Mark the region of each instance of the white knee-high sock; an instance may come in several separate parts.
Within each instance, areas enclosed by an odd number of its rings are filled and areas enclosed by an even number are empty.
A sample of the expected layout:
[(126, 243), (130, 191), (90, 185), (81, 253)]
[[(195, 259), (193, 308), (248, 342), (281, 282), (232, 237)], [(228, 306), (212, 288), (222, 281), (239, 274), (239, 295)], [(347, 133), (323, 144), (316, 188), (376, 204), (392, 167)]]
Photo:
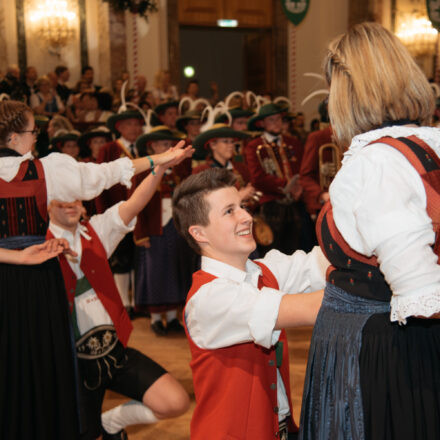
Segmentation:
[(103, 413), (102, 412), (101, 419), (102, 425), (106, 432), (110, 434), (114, 434), (120, 431), (129, 425), (140, 424), (149, 424), (156, 423), (158, 420), (151, 410), (140, 402), (138, 401), (132, 400)]
[(114, 276), (115, 283), (118, 289), (124, 307), (127, 307), (131, 305), (129, 296), (130, 278), (130, 273), (115, 273)]
[(166, 312), (166, 318), (167, 322), (173, 321), (172, 320), (177, 318), (177, 311), (175, 308), (174, 310), (170, 310)]
[(152, 313), (150, 314), (151, 318), (151, 323), (153, 323), (157, 321), (161, 321), (162, 320), (162, 316), (161, 313)]

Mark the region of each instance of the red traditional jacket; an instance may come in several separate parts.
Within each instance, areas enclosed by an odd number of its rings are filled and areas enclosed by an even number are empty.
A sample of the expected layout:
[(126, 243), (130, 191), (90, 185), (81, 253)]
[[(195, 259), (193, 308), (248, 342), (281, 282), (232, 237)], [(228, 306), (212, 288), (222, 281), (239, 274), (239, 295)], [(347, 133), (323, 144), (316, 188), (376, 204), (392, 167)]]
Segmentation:
[(300, 182), (303, 188), (303, 197), (307, 210), (310, 214), (314, 214), (321, 209), (322, 205), (319, 201), (319, 198), (323, 191), (320, 185), (319, 170), (319, 150), (320, 146), (332, 142), (332, 131), (330, 127), (310, 133), (305, 144), (303, 157), (300, 170)]
[[(237, 181), (239, 188), (243, 187), (251, 181), (250, 176), (248, 168), (244, 162), (239, 162), (233, 159), (231, 161), (233, 168), (234, 173), (237, 177)], [(192, 170), (192, 174), (197, 174), (205, 170), (216, 166), (214, 162), (211, 158), (208, 158), (205, 163), (199, 165)]]
[[(117, 184), (107, 190), (104, 190), (95, 200), (96, 209), (98, 213), (102, 213), (107, 209), (119, 202), (127, 200), (130, 194), (130, 190), (121, 184)], [(123, 157), (128, 157), (133, 160), (130, 153), (123, 145), (123, 144), (116, 140), (106, 144), (100, 149), (97, 161), (97, 163), (110, 162)]]
[[(267, 349), (252, 342), (239, 344), (213, 350), (199, 348), (192, 340), (186, 327), (184, 310), (184, 325), (192, 356), (191, 366), (192, 370), (195, 395), (197, 404), (191, 422), (191, 440), (214, 440), (235, 439), (246, 440), (279, 438), (277, 396), (277, 365), (275, 348)], [(283, 359), (280, 370), (289, 402), (291, 415), (293, 411), (290, 396), (289, 363), (286, 332), (282, 330), (279, 341), (283, 343)], [(197, 293), (201, 286), (210, 282), (217, 277), (200, 270), (193, 275), (193, 283), (187, 298), (187, 302)], [(261, 290), (263, 286), (278, 289), (278, 282), (265, 265), (258, 263), (262, 270), (258, 286)], [(292, 416), (289, 422), (289, 430), (295, 432), (297, 428)]]
[[(153, 235), (162, 235), (162, 198), (168, 198), (172, 197), (173, 191), (178, 184), (191, 174), (191, 159), (189, 158), (172, 168), (171, 174), (165, 174), (155, 193), (150, 201), (142, 211), (138, 214), (138, 218), (134, 232), (135, 243), (140, 244), (149, 237)], [(133, 179), (133, 186), (132, 191), (140, 184), (150, 171), (136, 175)]]
[[(260, 136), (247, 143), (244, 148), (244, 156), (250, 174), (251, 182), (255, 188), (263, 193), (263, 197), (260, 199), (260, 203), (264, 203), (270, 201), (286, 197), (282, 192), (282, 188), (288, 183), (284, 173), (283, 177), (277, 176), (275, 172), (270, 173), (262, 166), (262, 162), (269, 161), (270, 164), (271, 159), (265, 148), (258, 148), (265, 143), (262, 137)], [(300, 141), (294, 137), (282, 135), (282, 142), (285, 146), (285, 152), (288, 164), (290, 168), (291, 177), (299, 172), (303, 154), (303, 147)], [(280, 169), (284, 171), (284, 165), (279, 152), (280, 146), (274, 149), (277, 163)]]
[[(89, 222), (83, 224), (87, 229), (88, 233), (92, 240), (88, 240), (81, 235), (82, 254), (80, 266), (82, 271), (99, 298), (110, 317), (113, 323), (119, 339), (124, 346), (126, 346), (133, 327), (129, 317), (123, 305), (112, 274), (107, 258), (106, 252), (97, 234)], [(72, 310), (74, 301), (77, 279), (65, 256), (62, 253), (59, 258), (61, 268), (64, 280), (70, 308)], [(45, 237), (48, 239), (55, 238), (49, 229)]]

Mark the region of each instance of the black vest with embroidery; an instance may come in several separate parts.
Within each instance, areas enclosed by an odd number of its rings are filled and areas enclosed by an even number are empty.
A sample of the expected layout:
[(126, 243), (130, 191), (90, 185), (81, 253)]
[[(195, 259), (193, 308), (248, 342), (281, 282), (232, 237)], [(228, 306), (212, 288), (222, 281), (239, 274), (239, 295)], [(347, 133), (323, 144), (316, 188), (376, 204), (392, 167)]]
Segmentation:
[[(381, 301), (390, 301), (392, 292), (379, 267), (376, 257), (366, 257), (351, 249), (338, 230), (334, 221), (331, 203), (327, 202), (320, 214), (316, 224), (318, 240), (321, 248), (331, 264), (327, 272), (327, 281), (344, 290), (354, 295)], [(400, 138), (396, 139), (387, 137), (379, 139), (373, 142), (387, 144), (401, 152), (414, 167), (421, 177), (424, 184), (427, 197), (427, 212), (433, 222), (433, 227), (436, 234), (436, 241), (433, 247), (434, 252), (439, 256), (440, 244), (440, 159), (430, 147), (415, 136), (407, 138)]]
[[(20, 236), (45, 236), (48, 224), (47, 213), (47, 195), (44, 177), (44, 172), (40, 161), (36, 159), (34, 160), (27, 160), (21, 163), (17, 175), (9, 182), (0, 179), (0, 238)], [(11, 156), (19, 156), (15, 151), (7, 149), (2, 149), (0, 157)]]

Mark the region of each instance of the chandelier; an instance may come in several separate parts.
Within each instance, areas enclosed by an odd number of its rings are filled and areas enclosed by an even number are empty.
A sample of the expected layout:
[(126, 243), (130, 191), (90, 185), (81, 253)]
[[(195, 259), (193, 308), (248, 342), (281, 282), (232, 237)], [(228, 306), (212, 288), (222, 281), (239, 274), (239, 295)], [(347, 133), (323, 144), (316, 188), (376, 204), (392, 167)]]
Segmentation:
[(67, 0), (40, 0), (30, 15), (30, 19), (36, 30), (38, 37), (42, 39), (51, 49), (57, 53), (71, 41), (74, 36), (78, 16)]
[(417, 56), (434, 54), (438, 35), (438, 31), (433, 27), (430, 20), (425, 16), (410, 14), (401, 17), (398, 23), (396, 35), (402, 42), (413, 56)]

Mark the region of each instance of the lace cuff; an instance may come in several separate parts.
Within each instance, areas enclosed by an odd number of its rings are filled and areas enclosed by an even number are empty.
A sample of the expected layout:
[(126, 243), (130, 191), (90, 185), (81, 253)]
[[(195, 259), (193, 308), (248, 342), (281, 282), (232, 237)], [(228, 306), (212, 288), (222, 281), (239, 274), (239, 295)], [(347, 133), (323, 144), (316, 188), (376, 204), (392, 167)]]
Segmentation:
[(122, 159), (117, 159), (122, 162), (120, 163), (122, 164), (121, 169), (121, 174), (120, 183), (130, 189), (132, 185), (132, 184), (131, 180), (134, 174), (134, 170), (135, 170), (131, 160), (128, 158), (120, 158)]
[(402, 296), (398, 296), (394, 295), (391, 300), (391, 314), (390, 318), (392, 322), (397, 321), (402, 324), (406, 324), (406, 318), (412, 316), (419, 316), (428, 317), (436, 313), (440, 312), (440, 288), (432, 292), (414, 295)]

